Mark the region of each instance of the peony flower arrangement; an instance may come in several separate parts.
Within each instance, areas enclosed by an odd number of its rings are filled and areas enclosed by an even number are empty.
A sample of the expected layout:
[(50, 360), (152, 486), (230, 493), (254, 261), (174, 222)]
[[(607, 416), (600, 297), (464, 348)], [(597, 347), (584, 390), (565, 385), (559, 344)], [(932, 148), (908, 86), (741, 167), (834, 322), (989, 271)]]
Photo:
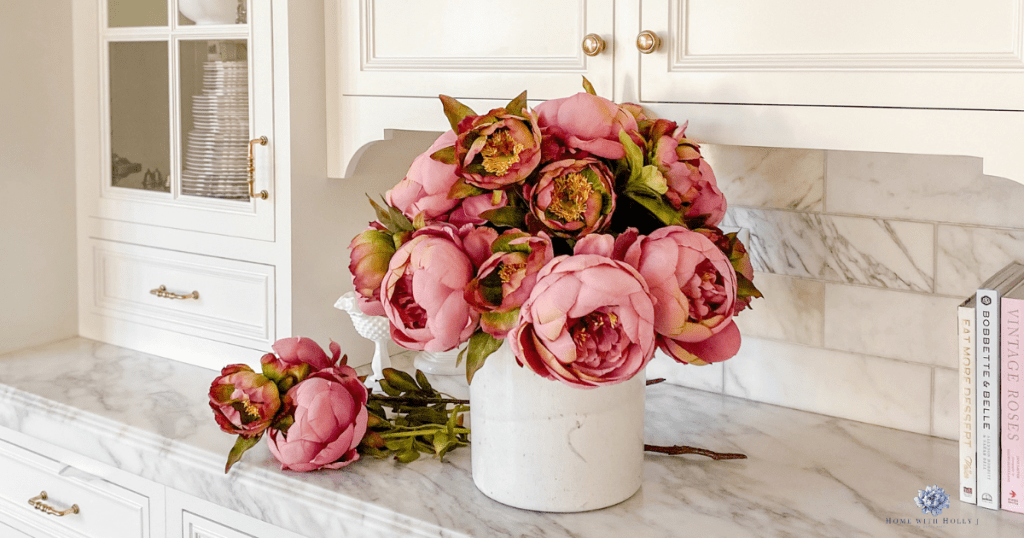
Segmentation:
[(378, 218), (352, 240), (350, 271), (363, 313), (388, 316), (393, 341), (411, 350), (447, 351), (468, 341), (465, 359), (469, 381), (491, 353), (507, 340), (519, 363), (546, 378), (586, 389), (625, 381), (640, 372), (659, 349), (680, 363), (703, 365), (728, 359), (738, 352), (741, 336), (732, 318), (759, 295), (746, 249), (735, 235), (718, 229), (728, 204), (697, 144), (685, 137), (686, 125), (647, 116), (639, 105), (615, 103), (597, 96), (584, 78), (586, 92), (528, 107), (525, 92), (504, 106), (480, 115), (451, 97), (440, 97), (451, 128), (414, 160), (405, 178), (386, 193), (383, 206), (372, 201)]
[(311, 339), (296, 337), (279, 340), (272, 346), (274, 352), (262, 355), (260, 373), (243, 364), (227, 365), (210, 385), (209, 404), (222, 431), (239, 436), (227, 459), (225, 473), (267, 433), (270, 453), (280, 462), (282, 469), (303, 472), (324, 469), (340, 469), (358, 460), (363, 453), (382, 458), (392, 455), (401, 462), (414, 461), (422, 452), (442, 457), (450, 450), (467, 445), (469, 430), (462, 425), (467, 402), (448, 397), (433, 389), (424, 375), (417, 371), (415, 377), (393, 369), (385, 369), (383, 380), (378, 382), (384, 394), (375, 394), (367, 389), (354, 369), (348, 366), (337, 343), (330, 343), (331, 357)]

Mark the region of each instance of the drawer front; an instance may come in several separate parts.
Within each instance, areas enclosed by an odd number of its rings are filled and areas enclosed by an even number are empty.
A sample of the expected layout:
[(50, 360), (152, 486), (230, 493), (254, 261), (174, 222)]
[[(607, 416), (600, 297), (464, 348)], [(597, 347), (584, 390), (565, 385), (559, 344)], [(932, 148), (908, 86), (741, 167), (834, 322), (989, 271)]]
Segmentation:
[(210, 520), (187, 511), (182, 511), (182, 524), (183, 532), (180, 538), (255, 538), (251, 535), (235, 529)]
[[(0, 441), (0, 482), (0, 520), (27, 536), (129, 538), (149, 537), (149, 499), (139, 493), (123, 488), (103, 479), (4, 441)], [(45, 490), (48, 499), (40, 501), (60, 512), (77, 504), (79, 512), (61, 516), (48, 514), (30, 505), (29, 501), (38, 497)]]
[(93, 244), (93, 306), (97, 313), (163, 329), (248, 347), (264, 348), (275, 340), (275, 274), (273, 266), (120, 243), (95, 240)]

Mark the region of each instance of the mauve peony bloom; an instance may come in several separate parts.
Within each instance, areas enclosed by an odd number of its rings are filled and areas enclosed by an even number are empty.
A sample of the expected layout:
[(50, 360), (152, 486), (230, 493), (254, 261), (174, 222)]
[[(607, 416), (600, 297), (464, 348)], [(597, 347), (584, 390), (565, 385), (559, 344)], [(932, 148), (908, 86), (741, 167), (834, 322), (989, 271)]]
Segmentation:
[(304, 472), (320, 469), (338, 469), (360, 459), (356, 449), (366, 432), (368, 419), (367, 409), (368, 391), (359, 380), (354, 369), (345, 365), (340, 365), (313, 374), (290, 390), (287, 397), (294, 408), (294, 420), (285, 433), (275, 429), (269, 435), (269, 449), (285, 470)]
[(341, 353), (340, 345), (332, 341), (329, 346), (333, 356), (329, 358), (322, 348), (313, 340), (303, 337), (291, 337), (277, 340), (271, 347), (284, 367), (301, 364), (307, 364), (315, 371), (332, 367), (337, 364)]
[(483, 115), (466, 117), (458, 123), (458, 141), (455, 147), (458, 168), (457, 173), (465, 179), (468, 184), (491, 190), (523, 182), (540, 163), (541, 155), (540, 147), (541, 135), (535, 112), (524, 109), (524, 116), (507, 112), (503, 107)]
[(553, 248), (549, 237), (542, 231), (535, 237), (516, 228), (505, 232), (499, 237), (495, 247), (503, 249), (497, 251), (481, 265), (476, 277), (466, 286), (465, 300), (480, 313), (480, 324), (482, 329), (495, 338), (503, 339), (516, 323), (520, 307), (529, 296), (536, 282), (537, 274), (553, 257)]
[(616, 204), (616, 196), (614, 190), (614, 177), (603, 163), (593, 158), (586, 158), (581, 160), (568, 159), (548, 164), (540, 171), (536, 184), (525, 184), (523, 192), (535, 222), (552, 234), (559, 237), (574, 238), (605, 230), (609, 226)]
[(455, 225), (461, 227), (467, 224), (478, 226), (488, 222), (481, 215), (488, 211), (502, 208), (508, 206), (508, 199), (507, 194), (503, 191), (492, 191), (492, 192), (469, 197), (462, 199), (460, 204), (450, 212), (447, 218), (447, 222)]
[(386, 230), (382, 230), (379, 223), (374, 222), (365, 230), (354, 238), (349, 245), (350, 253), (349, 271), (352, 277), (353, 286), (358, 296), (358, 304), (363, 313), (369, 315), (383, 316), (383, 308), (380, 302), (380, 284), (384, 275), (387, 271), (389, 262), (395, 251), (395, 242), (391, 233)]
[(414, 159), (405, 177), (394, 187), (386, 193), (385, 198), (388, 204), (397, 208), (412, 221), (421, 212), (428, 221), (436, 219), (446, 214), (458, 205), (459, 201), (448, 197), (450, 191), (459, 179), (455, 166), (434, 160), (430, 156), (437, 151), (455, 144), (458, 136), (452, 131), (448, 131), (435, 140), (429, 149)]
[(648, 126), (647, 133), (652, 143), (650, 159), (664, 175), (669, 189), (665, 196), (675, 209), (684, 211), (684, 216), (692, 218), (704, 216), (706, 225), (715, 226), (723, 220), (727, 207), (725, 196), (718, 188), (715, 176), (710, 166), (702, 157), (697, 144), (685, 138), (686, 125), (679, 126), (674, 122), (666, 120), (656, 120)]
[(383, 279), (381, 296), (385, 313), (391, 323), (391, 336), (396, 343), (408, 349), (432, 351), (448, 351), (469, 338), (477, 325), (477, 316), (464, 299), (463, 292), (466, 285), (475, 275), (474, 265), (465, 251), (457, 229), (450, 224), (438, 224), (425, 227), (413, 233), (412, 238), (398, 249), (391, 260), (388, 272)]
[(545, 101), (535, 108), (544, 138), (550, 137), (562, 141), (565, 146), (573, 150), (581, 150), (599, 157), (611, 159), (619, 159), (625, 157), (625, 151), (619, 139), (619, 133), (623, 130), (631, 136), (637, 136), (638, 125), (633, 115), (607, 99), (581, 92), (566, 98)]
[(270, 378), (255, 372), (247, 365), (236, 364), (223, 367), (220, 375), (212, 382), (209, 392), (209, 404), (213, 411), (216, 422), (224, 432), (250, 438), (260, 435), (269, 427), (281, 405), (278, 388)]
[(581, 254), (556, 258), (541, 270), (531, 295), (521, 308), (519, 325), (509, 333), (509, 341), (518, 361), (543, 377), (581, 388), (590, 388), (623, 382), (631, 378), (643, 369), (653, 356), (655, 349), (654, 321), (655, 310), (643, 277), (630, 265), (601, 256)]
[[(654, 298), (656, 315), (655, 327), (660, 347), (680, 362), (705, 363), (717, 357), (694, 357), (692, 353), (681, 354), (688, 345), (703, 342), (731, 326), (737, 287), (735, 271), (726, 255), (709, 239), (703, 235), (680, 226), (668, 226), (657, 230), (647, 236), (638, 238), (625, 252), (625, 261), (637, 269), (646, 281)], [(732, 341), (719, 343), (718, 350), (732, 347)], [(735, 346), (738, 351), (738, 330)]]

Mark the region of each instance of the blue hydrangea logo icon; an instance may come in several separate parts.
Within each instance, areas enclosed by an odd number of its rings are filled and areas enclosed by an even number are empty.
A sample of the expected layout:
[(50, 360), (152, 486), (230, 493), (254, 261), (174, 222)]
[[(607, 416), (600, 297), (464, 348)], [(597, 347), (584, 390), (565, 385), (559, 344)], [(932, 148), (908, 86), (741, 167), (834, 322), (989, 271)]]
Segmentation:
[(927, 486), (925, 490), (918, 490), (918, 495), (914, 499), (915, 504), (920, 508), (924, 514), (929, 514), (936, 516), (942, 513), (942, 510), (949, 507), (949, 497), (944, 490), (936, 485)]

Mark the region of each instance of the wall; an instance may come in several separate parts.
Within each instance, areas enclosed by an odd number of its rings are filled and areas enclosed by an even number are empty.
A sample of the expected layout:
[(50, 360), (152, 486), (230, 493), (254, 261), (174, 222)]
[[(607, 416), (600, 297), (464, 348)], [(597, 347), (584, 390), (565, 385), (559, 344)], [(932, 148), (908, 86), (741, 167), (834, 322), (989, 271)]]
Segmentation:
[(648, 375), (666, 375), (678, 383), (720, 393), (952, 439), (957, 438), (956, 308), (984, 279), (1013, 259), (1024, 260), (1024, 185), (982, 174), (980, 158), (710, 146), (703, 148), (731, 205), (725, 224), (749, 229), (752, 258), (758, 272), (754, 281), (767, 297), (736, 318), (745, 339), (738, 357), (717, 365), (698, 367), (669, 364), (662, 359), (650, 366)]
[(0, 282), (3, 286), (0, 301), (0, 353), (77, 334), (76, 291), (75, 201), (73, 110), (71, 50), (71, 0), (40, 0), (29, 2), (3, 0), (0, 21), (0, 187)]

